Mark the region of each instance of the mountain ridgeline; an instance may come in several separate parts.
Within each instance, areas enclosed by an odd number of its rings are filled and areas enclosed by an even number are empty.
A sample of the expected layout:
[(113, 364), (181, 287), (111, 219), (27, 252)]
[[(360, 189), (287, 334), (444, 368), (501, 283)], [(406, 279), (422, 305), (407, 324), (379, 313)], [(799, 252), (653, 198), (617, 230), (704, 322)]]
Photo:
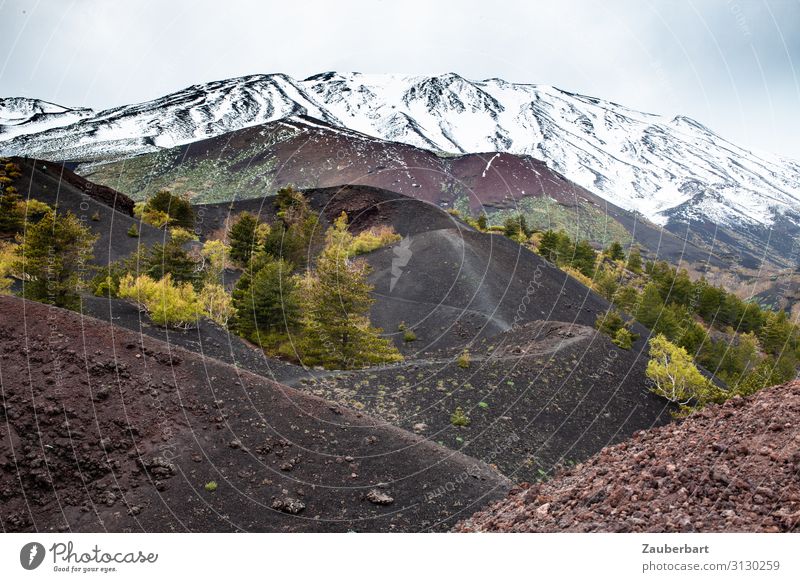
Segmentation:
[[(496, 78), (473, 82), (452, 73), (433, 77), (323, 73), (300, 81), (281, 74), (257, 75), (197, 85), (152, 101), (95, 112), (61, 107), (35, 100), (7, 99), (0, 103), (0, 151), (4, 153), (80, 163), (79, 172), (91, 172), (112, 161), (126, 160), (136, 167), (139, 155), (162, 153), (179, 146), (268, 123), (278, 123), (285, 133), (270, 130), (274, 147), (291, 137), (297, 119), (340, 133), (340, 140), (377, 140), (411, 146), (445, 159), (466, 154), (484, 154), (479, 168), (467, 171), (472, 176), (499, 173), (504, 187), (457, 192), (451, 198), (463, 198), (474, 206), (482, 199), (517, 204), (529, 197), (553, 197), (545, 185), (551, 177), (538, 163), (572, 183), (574, 204), (585, 210), (586, 191), (611, 205), (609, 215), (623, 210), (648, 220), (635, 221), (628, 216), (616, 219), (631, 233), (643, 222), (664, 226), (677, 237), (712, 250), (726, 265), (742, 269), (742, 277), (754, 277), (762, 262), (775, 272), (797, 267), (793, 243), (800, 227), (800, 164), (776, 156), (754, 153), (729, 142), (694, 120), (681, 116), (670, 118), (639, 112), (611, 102), (542, 85), (512, 84)], [(243, 169), (266, 162), (279, 172), (290, 156), (273, 154), (259, 159), (264, 149), (248, 152), (248, 137), (232, 137), (224, 156), (237, 159)], [(360, 176), (413, 167), (408, 158), (387, 159), (382, 163), (375, 160), (365, 168), (353, 168)], [(415, 174), (408, 178), (417, 195), (431, 200), (452, 189), (447, 179), (432, 188)], [(529, 212), (548, 216), (564, 210), (535, 203)], [(325, 153), (337, 169), (351, 165), (347, 157), (337, 158), (333, 149)], [(157, 176), (167, 160), (146, 161)], [(459, 177), (446, 162), (443, 175)], [(588, 218), (572, 220), (583, 223), (598, 218), (588, 211)], [(207, 162), (203, 170), (214, 174), (214, 163)], [(534, 165), (521, 176), (519, 166)], [(303, 148), (293, 142), (293, 152)], [(601, 203), (595, 210), (608, 211)]]

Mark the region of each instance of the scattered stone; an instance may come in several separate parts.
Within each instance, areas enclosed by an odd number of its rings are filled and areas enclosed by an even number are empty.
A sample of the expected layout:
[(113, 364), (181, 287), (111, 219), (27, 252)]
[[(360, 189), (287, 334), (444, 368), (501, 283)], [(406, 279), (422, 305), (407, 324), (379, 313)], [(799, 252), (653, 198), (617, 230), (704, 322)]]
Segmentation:
[(372, 503), (378, 505), (391, 505), (394, 501), (393, 497), (384, 492), (377, 489), (372, 489), (366, 494), (366, 499)]
[(304, 510), (307, 506), (302, 501), (288, 497), (273, 500), (272, 508), (288, 514), (298, 514)]

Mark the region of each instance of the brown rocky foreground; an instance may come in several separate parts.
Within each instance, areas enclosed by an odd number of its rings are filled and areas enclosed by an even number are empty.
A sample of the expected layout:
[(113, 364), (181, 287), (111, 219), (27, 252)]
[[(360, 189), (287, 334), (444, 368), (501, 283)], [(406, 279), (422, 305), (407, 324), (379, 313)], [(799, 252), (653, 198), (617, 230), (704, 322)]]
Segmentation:
[(738, 398), (699, 412), (678, 423), (636, 433), (631, 440), (605, 449), (586, 462), (559, 474), (551, 481), (514, 489), (507, 498), (484, 509), (456, 526), (455, 531), (468, 532), (777, 532), (797, 531), (800, 526), (800, 381), (766, 389), (747, 399)]
[(209, 357), (79, 314), (12, 297), (0, 297), (0, 532), (64, 531), (77, 532), (179, 531), (208, 532), (251, 531), (286, 532), (385, 531), (425, 531), (449, 529), (458, 519), (505, 495), (509, 481), (484, 464), (361, 413), (309, 395)]

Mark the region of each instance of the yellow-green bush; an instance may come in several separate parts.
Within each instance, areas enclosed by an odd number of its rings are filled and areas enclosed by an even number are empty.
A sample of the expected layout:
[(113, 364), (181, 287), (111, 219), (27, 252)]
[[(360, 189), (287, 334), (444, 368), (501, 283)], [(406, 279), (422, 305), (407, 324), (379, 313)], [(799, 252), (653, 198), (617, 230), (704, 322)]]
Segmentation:
[(202, 306), (203, 312), (208, 318), (225, 327), (235, 314), (232, 299), (230, 295), (226, 293), (222, 285), (215, 283), (208, 283), (202, 289), (199, 295), (199, 300)]
[(190, 283), (176, 284), (169, 275), (157, 281), (147, 275), (134, 276), (128, 272), (120, 279), (118, 297), (135, 302), (141, 309), (145, 310), (155, 324), (170, 327), (188, 328), (195, 324), (202, 315), (225, 327), (235, 313), (231, 297), (220, 284), (207, 283), (198, 294)]
[(653, 392), (680, 406), (680, 414), (685, 414), (713, 402), (719, 402), (725, 400), (725, 394), (710, 380), (703, 375), (694, 364), (692, 358), (685, 349), (672, 343), (664, 335), (660, 334), (650, 340), (650, 358), (646, 370), (647, 377), (654, 383)]
[(17, 245), (6, 242), (0, 242), (0, 295), (9, 294), (12, 281), (11, 277), (14, 263), (16, 259), (15, 252)]
[(230, 247), (220, 240), (209, 240), (204, 243), (201, 251), (201, 255), (204, 263), (203, 268), (206, 274), (206, 279), (212, 283), (217, 283), (220, 281), (223, 271), (227, 267), (230, 254)]
[(353, 256), (368, 253), (380, 248), (401, 240), (401, 236), (395, 232), (391, 226), (382, 225), (384, 226), (373, 227), (354, 236), (348, 250), (348, 255)]
[(158, 228), (164, 228), (170, 223), (170, 216), (164, 212), (150, 208), (143, 202), (137, 202), (134, 207), (134, 215), (144, 222)]
[(120, 279), (119, 290), (119, 298), (132, 300), (148, 313), (152, 321), (158, 325), (187, 328), (196, 323), (198, 318), (203, 314), (202, 305), (197, 294), (191, 284), (185, 283), (180, 285), (173, 283), (170, 274), (157, 281), (146, 275), (141, 275), (134, 277), (129, 273)]

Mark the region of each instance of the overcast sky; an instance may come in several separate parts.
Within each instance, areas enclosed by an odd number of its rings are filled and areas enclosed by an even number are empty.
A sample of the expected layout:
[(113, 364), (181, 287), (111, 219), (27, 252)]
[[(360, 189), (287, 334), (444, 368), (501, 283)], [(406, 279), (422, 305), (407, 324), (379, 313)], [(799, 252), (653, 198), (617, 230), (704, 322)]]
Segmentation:
[(248, 2), (231, 0), (0, 0), (0, 95), (37, 97), (64, 105), (102, 108), (147, 100), (191, 84), (254, 73), (283, 72), (300, 79), (327, 70), (385, 73), (435, 74), (453, 71), (472, 79), (499, 77), (514, 82), (541, 83), (611, 100), (648, 112), (691, 116), (742, 146), (800, 158), (800, 0), (619, 0), (583, 1), (363, 0), (265, 0)]

